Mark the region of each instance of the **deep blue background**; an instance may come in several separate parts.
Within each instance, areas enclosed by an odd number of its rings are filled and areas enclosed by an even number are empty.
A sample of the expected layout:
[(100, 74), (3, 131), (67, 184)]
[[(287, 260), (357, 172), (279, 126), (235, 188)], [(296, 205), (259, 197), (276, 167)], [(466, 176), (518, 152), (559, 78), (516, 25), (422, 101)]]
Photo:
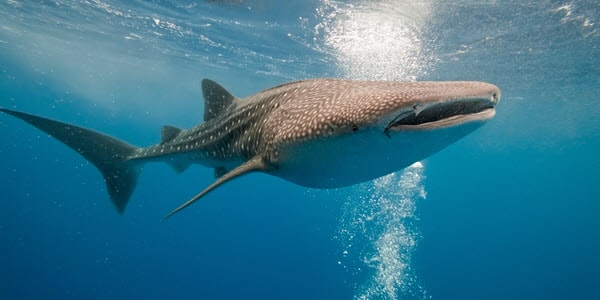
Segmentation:
[[(161, 124), (189, 127), (202, 119), (202, 102), (199, 84), (202, 77), (213, 78), (241, 97), (278, 83), (310, 77), (346, 77), (403, 79), (410, 70), (420, 80), (481, 80), (497, 84), (504, 94), (494, 120), (473, 134), (424, 161), (426, 199), (417, 199), (417, 215), (406, 222), (419, 237), (410, 262), (411, 278), (423, 287), (400, 289), (397, 294), (379, 293), (378, 298), (413, 298), (417, 294), (438, 299), (597, 299), (600, 282), (600, 202), (600, 8), (595, 1), (547, 1), (487, 3), (418, 1), (417, 10), (427, 7), (427, 14), (394, 2), (256, 1), (217, 3), (205, 1), (53, 1), (5, 2), (0, 5), (0, 105), (98, 129), (140, 146), (158, 142)], [(349, 228), (342, 219), (355, 198), (370, 197), (362, 187), (331, 191), (308, 190), (259, 173), (235, 180), (168, 221), (160, 222), (162, 216), (211, 182), (213, 171), (197, 166), (178, 176), (165, 164), (148, 164), (124, 216), (118, 216), (109, 202), (100, 174), (76, 153), (19, 120), (0, 115), (0, 299), (188, 298), (211, 299), (267, 298), (272, 299), (347, 299), (364, 295), (364, 286), (381, 284), (364, 258), (370, 253), (341, 254), (347, 246), (337, 238), (340, 228)], [(387, 69), (360, 68), (367, 62), (381, 58), (365, 54), (357, 61), (351, 44), (343, 44), (349, 20), (365, 16), (385, 37), (401, 31), (385, 32), (386, 18), (416, 20), (413, 29), (419, 37), (419, 67), (390, 65), (404, 51), (387, 42), (373, 43), (366, 35), (353, 38), (369, 40), (353, 47), (389, 51)], [(368, 252), (381, 229), (372, 223), (358, 248)]]

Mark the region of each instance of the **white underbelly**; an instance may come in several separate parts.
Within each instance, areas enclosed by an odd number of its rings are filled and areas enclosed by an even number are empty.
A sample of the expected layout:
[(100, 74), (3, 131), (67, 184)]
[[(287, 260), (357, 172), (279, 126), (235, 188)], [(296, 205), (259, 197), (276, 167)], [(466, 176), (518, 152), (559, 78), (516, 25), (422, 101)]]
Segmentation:
[(483, 123), (471, 123), (465, 125), (428, 131), (413, 131), (396, 133), (389, 137), (382, 132), (372, 131), (346, 135), (341, 137), (319, 140), (281, 150), (279, 168), (271, 174), (303, 186), (318, 188), (333, 188), (347, 186), (375, 179), (402, 169), (435, 153), (449, 145), (480, 126)]

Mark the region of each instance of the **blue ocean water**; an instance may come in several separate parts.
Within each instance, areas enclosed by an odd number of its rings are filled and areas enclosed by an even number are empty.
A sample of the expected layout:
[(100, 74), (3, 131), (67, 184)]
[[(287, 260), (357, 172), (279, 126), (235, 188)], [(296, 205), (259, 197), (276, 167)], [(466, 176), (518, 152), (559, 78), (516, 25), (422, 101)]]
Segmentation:
[(476, 132), (422, 162), (369, 183), (336, 190), (312, 190), (256, 173), (233, 181), (164, 223), (160, 218), (213, 181), (213, 171), (196, 165), (179, 176), (164, 164), (147, 164), (125, 215), (119, 216), (111, 205), (99, 172), (72, 150), (17, 119), (0, 114), (0, 266), (0, 299), (256, 299), (596, 299), (600, 282), (600, 172), (600, 5), (595, 1), (327, 1), (232, 0), (228, 1), (10, 1), (0, 3), (0, 105), (96, 129), (137, 145), (157, 143), (163, 123), (188, 128), (202, 120), (203, 104), (199, 83), (202, 78), (214, 79), (241, 97), (274, 85), (302, 78), (333, 77), (395, 80), (478, 80), (497, 84), (504, 94), (495, 118)]

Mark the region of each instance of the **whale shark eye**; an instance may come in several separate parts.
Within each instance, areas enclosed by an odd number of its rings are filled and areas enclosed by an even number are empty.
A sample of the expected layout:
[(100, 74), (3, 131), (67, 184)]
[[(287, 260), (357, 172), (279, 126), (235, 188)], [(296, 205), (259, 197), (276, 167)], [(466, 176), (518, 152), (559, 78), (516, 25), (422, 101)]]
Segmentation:
[(352, 132), (357, 132), (359, 129), (357, 125), (353, 124), (351, 127)]

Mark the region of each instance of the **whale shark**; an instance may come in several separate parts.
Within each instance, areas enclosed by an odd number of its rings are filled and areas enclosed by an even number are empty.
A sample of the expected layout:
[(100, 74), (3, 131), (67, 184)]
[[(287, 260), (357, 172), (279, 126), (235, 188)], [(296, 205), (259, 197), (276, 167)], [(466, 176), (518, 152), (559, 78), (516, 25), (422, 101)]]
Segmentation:
[(168, 218), (228, 181), (252, 172), (262, 172), (309, 188), (337, 188), (372, 180), (402, 169), (439, 151), (483, 125), (495, 115), (495, 108), (501, 97), (500, 89), (492, 84), (474, 81), (426, 81), (418, 82), (374, 81), (319, 78), (292, 82), (273, 87), (244, 98), (236, 97), (218, 83), (208, 79), (202, 81), (202, 91), (205, 102), (203, 122), (192, 128), (186, 130), (171, 126), (163, 126), (160, 143), (146, 147), (137, 147), (105, 134), (86, 128), (2, 107), (0, 111), (18, 118), (38, 128), (76, 151), (95, 166), (102, 174), (111, 200), (118, 213), (123, 214), (144, 164), (150, 162), (166, 162), (177, 172), (184, 172), (191, 164), (199, 164), (214, 169), (216, 179), (199, 193), (163, 217)]

